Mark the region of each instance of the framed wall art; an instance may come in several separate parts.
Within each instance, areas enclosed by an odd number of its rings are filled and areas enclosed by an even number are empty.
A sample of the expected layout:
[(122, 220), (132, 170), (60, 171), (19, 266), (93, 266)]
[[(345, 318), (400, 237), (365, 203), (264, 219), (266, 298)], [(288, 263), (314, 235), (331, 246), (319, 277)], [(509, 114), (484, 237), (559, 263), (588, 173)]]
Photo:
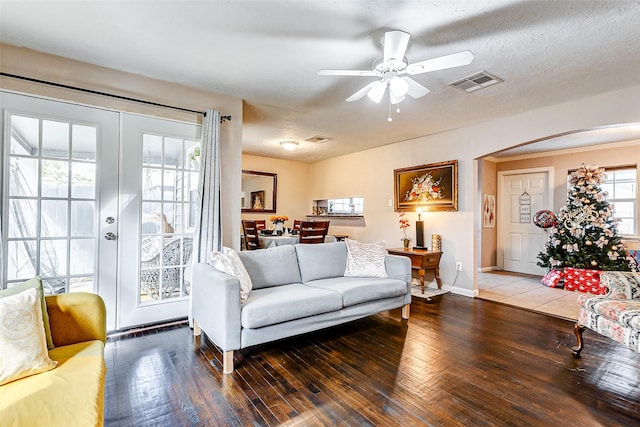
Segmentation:
[(257, 191), (251, 192), (251, 209), (254, 210), (264, 210), (265, 208), (264, 201), (265, 203), (265, 192), (266, 191), (262, 190), (261, 191)]
[(422, 165), (394, 170), (394, 210), (399, 211), (415, 211), (418, 207), (430, 211), (458, 211), (458, 203), (457, 160)]

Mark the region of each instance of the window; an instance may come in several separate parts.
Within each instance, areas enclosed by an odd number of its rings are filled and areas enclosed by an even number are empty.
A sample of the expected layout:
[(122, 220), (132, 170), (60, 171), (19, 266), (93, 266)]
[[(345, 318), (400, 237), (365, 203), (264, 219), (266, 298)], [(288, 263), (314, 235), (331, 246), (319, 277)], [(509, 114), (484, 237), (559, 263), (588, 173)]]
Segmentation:
[(348, 214), (363, 214), (363, 198), (359, 197), (352, 197), (354, 198), (329, 199), (329, 213)]
[(608, 193), (607, 200), (614, 206), (615, 212), (615, 217), (621, 220), (618, 224), (618, 232), (623, 235), (637, 235), (637, 170), (634, 166), (633, 168), (605, 169), (607, 176), (607, 181), (601, 185), (602, 189)]

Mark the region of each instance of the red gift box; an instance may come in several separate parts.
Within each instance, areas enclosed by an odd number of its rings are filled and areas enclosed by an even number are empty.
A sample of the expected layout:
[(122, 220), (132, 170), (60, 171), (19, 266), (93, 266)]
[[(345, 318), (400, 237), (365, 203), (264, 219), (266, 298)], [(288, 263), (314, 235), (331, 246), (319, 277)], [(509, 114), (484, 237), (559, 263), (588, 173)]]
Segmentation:
[(600, 282), (600, 276), (601, 270), (579, 269), (580, 268), (565, 267), (564, 272), (564, 287), (566, 290), (590, 293), (596, 295), (604, 295), (607, 289), (603, 287)]
[(564, 274), (563, 270), (554, 270), (552, 269), (545, 274), (541, 280), (542, 284), (543, 284), (549, 287), (554, 288), (558, 287), (559, 288), (563, 287), (563, 280)]

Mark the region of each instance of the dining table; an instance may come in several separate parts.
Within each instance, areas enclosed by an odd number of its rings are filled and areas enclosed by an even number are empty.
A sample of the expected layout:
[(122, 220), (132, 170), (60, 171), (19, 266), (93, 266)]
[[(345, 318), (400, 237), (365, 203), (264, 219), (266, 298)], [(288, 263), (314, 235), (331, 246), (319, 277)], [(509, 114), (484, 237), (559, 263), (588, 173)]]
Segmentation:
[[(258, 234), (260, 247), (264, 249), (275, 247), (275, 246), (292, 245), (299, 243), (299, 235), (294, 235), (286, 234), (278, 236)], [(328, 235), (325, 238), (325, 243), (330, 243), (338, 241), (335, 237), (336, 236)]]

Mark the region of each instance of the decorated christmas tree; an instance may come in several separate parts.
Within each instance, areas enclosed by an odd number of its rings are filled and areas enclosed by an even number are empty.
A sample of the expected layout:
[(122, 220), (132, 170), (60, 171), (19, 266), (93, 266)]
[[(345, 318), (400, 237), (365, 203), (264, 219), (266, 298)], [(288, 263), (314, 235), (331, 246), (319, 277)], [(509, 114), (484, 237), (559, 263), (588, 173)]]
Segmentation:
[(617, 231), (617, 220), (614, 216), (613, 208), (606, 200), (606, 194), (599, 185), (607, 179), (603, 169), (597, 166), (587, 166), (583, 164), (576, 171), (571, 173), (570, 182), (572, 186), (569, 190), (566, 204), (561, 208), (556, 220), (550, 228), (550, 236), (544, 250), (537, 256), (540, 260), (539, 266), (551, 269), (561, 269), (565, 267), (600, 270), (631, 271), (635, 269), (635, 264), (627, 255), (626, 248)]

